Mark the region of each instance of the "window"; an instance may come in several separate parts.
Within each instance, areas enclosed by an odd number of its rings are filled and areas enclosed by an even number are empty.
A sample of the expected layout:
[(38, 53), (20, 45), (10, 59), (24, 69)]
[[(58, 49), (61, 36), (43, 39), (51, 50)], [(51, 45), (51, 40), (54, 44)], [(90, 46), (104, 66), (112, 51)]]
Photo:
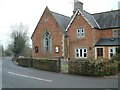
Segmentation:
[(116, 48), (115, 47), (111, 47), (110, 49), (109, 47), (109, 58), (110, 60), (113, 56), (113, 54), (114, 56), (116, 52)]
[(120, 30), (113, 30), (113, 37), (120, 37)]
[(45, 31), (43, 34), (43, 40), (42, 38), (43, 43), (42, 41), (43, 46), (43, 50), (47, 52), (51, 51), (51, 36), (48, 31)]
[(81, 48), (79, 49), (75, 49), (76, 58), (87, 58), (87, 49), (85, 48)]
[(97, 48), (97, 56), (99, 57), (103, 57), (103, 48)]
[(38, 46), (35, 46), (35, 53), (38, 53), (39, 49), (38, 51)]
[(84, 38), (85, 36), (85, 30), (82, 28), (78, 29), (77, 30), (77, 38)]

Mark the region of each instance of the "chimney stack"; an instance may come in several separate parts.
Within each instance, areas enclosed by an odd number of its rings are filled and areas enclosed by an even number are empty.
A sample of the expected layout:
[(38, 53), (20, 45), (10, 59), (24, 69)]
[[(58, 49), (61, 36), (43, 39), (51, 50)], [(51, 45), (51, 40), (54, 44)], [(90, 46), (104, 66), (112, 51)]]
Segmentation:
[(74, 0), (74, 11), (72, 12), (74, 12), (78, 9), (83, 10), (83, 3), (77, 0)]

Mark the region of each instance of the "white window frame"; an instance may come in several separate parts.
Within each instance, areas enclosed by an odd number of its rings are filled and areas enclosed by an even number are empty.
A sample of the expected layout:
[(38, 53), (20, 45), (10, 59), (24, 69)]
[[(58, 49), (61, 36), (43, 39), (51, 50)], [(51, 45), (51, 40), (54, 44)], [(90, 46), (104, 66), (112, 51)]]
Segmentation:
[[(82, 58), (84, 59), (87, 58), (87, 48), (76, 48), (75, 51), (75, 58), (79, 58), (77, 59)], [(84, 56), (86, 53), (86, 57)], [(82, 54), (81, 52), (82, 50)], [(78, 53), (78, 57), (77, 55)], [(85, 52), (85, 50), (86, 50), (86, 51)]]
[[(110, 56), (111, 54), (115, 55), (116, 53), (116, 47), (110, 47), (108, 48), (109, 50), (108, 51), (109, 59), (113, 58)], [(113, 50), (113, 52), (110, 51)]]
[(77, 38), (84, 38), (85, 36), (85, 32), (84, 28), (81, 28), (77, 29), (77, 30), (76, 34)]

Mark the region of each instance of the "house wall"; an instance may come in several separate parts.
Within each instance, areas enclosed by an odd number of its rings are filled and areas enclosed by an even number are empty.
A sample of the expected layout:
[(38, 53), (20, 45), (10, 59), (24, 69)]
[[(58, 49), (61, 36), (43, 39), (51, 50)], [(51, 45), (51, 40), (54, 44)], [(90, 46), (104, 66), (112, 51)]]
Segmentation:
[(95, 45), (97, 43), (102, 36), (102, 31), (97, 29), (95, 29)]
[[(95, 53), (96, 51), (95, 55), (95, 59), (99, 58), (97, 56), (97, 48), (103, 48), (103, 57), (105, 60), (110, 59), (109, 56), (109, 49), (112, 48), (117, 48), (117, 46), (99, 46), (95, 47)], [(114, 55), (116, 53), (116, 49), (115, 51)]]
[[(62, 32), (61, 32), (59, 27), (57, 23), (56, 22), (56, 21), (51, 13), (48, 8), (46, 8), (42, 16), (41, 17), (41, 18), (37, 26), (35, 31), (34, 32), (32, 37), (33, 47), (33, 57), (36, 58), (50, 58), (61, 57), (62, 55)], [(42, 51), (42, 36), (45, 30), (47, 30), (52, 36), (52, 52), (48, 53)], [(59, 46), (59, 53), (56, 53), (55, 50), (55, 46)], [(38, 46), (39, 50), (39, 52), (37, 53), (35, 53), (35, 46)]]
[(95, 29), (95, 43), (97, 43), (98, 42), (100, 38), (109, 38), (113, 37), (113, 34), (112, 29), (108, 29), (102, 30)]
[[(95, 33), (95, 43), (97, 43), (100, 39), (101, 38), (109, 38), (113, 37), (113, 34), (112, 29), (98, 30), (97, 28), (95, 31), (96, 35)], [(102, 58), (108, 59), (109, 57), (109, 53), (108, 55), (109, 50), (107, 49), (110, 47), (106, 46), (103, 46), (104, 50), (103, 54), (104, 52), (104, 57)], [(96, 57), (97, 54), (97, 51), (95, 51), (95, 59), (97, 59), (97, 55)], [(96, 49), (95, 48), (95, 50), (96, 50)]]
[[(79, 16), (78, 14), (73, 21), (70, 27), (69, 28), (67, 34), (68, 32), (69, 39), (69, 43), (70, 47), (68, 47), (69, 49), (68, 55), (70, 56), (68, 56), (72, 61), (75, 57), (75, 48), (87, 48), (87, 57), (89, 58), (93, 58), (94, 56), (94, 49), (93, 51), (94, 45), (94, 31), (88, 23), (83, 17), (82, 15)], [(82, 26), (85, 30), (85, 38), (80, 38), (78, 39), (76, 35), (76, 32), (77, 28), (82, 28)]]
[[(87, 58), (95, 58), (96, 52), (95, 54), (95, 49), (94, 45), (101, 39), (99, 38), (108, 38), (113, 37), (112, 30), (113, 29), (108, 29), (100, 30), (93, 28), (92, 28), (86, 19), (81, 14), (79, 15), (77, 14), (75, 18), (71, 24), (67, 32), (67, 37), (64, 37), (63, 32), (62, 34), (61, 29), (60, 27), (56, 21), (48, 8), (46, 6), (46, 8), (34, 32), (32, 37), (33, 47), (33, 57), (36, 58), (51, 58), (62, 57), (62, 56), (66, 58), (71, 58), (69, 59), (74, 60), (75, 56), (75, 49), (78, 48), (86, 48), (87, 50)], [(49, 30), (48, 31), (52, 36), (52, 52), (48, 53), (42, 51), (42, 37), (43, 33), (45, 30)], [(77, 38), (76, 31), (79, 28), (84, 28), (85, 30), (85, 38)], [(108, 46), (104, 47), (104, 58), (108, 58), (109, 57), (108, 52)], [(55, 46), (59, 46), (59, 53), (55, 53)], [(37, 53), (35, 53), (35, 46), (38, 46), (39, 50), (39, 52)]]
[(113, 37), (112, 30), (113, 29), (105, 29), (107, 30), (103, 30), (101, 31), (102, 37), (103, 38), (109, 38)]

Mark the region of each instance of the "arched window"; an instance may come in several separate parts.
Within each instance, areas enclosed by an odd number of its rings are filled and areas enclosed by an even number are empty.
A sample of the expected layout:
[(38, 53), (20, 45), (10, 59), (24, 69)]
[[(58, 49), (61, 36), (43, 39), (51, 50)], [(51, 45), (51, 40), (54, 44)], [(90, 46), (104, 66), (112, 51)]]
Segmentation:
[(51, 36), (49, 32), (47, 31), (46, 30), (43, 34), (42, 43), (43, 48), (42, 46), (43, 50), (43, 51), (48, 52), (52, 51), (51, 50), (51, 42), (52, 44), (51, 40)]

